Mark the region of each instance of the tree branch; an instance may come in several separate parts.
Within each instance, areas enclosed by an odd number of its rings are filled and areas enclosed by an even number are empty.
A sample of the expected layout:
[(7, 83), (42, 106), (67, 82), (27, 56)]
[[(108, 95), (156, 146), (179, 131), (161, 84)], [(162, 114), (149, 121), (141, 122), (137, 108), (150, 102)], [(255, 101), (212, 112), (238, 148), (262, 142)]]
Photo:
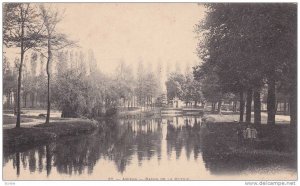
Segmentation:
[(47, 59), (49, 58), (41, 51), (41, 49), (34, 47), (32, 49), (37, 52), (41, 54), (41, 55)]

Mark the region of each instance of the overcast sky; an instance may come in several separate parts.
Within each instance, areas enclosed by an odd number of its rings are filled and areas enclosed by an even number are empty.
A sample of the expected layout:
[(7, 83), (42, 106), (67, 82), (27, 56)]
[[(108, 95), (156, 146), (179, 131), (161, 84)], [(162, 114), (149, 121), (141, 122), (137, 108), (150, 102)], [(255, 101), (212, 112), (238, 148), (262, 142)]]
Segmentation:
[(62, 31), (68, 34), (71, 38), (79, 41), (79, 44), (83, 50), (93, 49), (99, 65), (103, 72), (110, 72), (122, 60), (126, 63), (132, 65), (134, 69), (138, 61), (142, 61), (147, 68), (150, 62), (154, 70), (157, 63), (162, 63), (164, 68), (168, 64), (174, 69), (176, 63), (180, 64), (181, 69), (187, 68), (185, 64), (192, 65), (199, 61), (196, 52), (197, 39), (194, 31), (194, 27), (200, 20), (204, 18), (204, 7), (193, 3), (67, 3), (69, 4), (61, 3), (57, 7), (65, 9), (65, 16), (59, 27)]
[[(98, 63), (98, 67), (102, 72), (107, 73), (113, 72), (118, 64), (122, 61), (131, 66), (135, 75), (138, 62), (143, 62), (144, 68), (157, 70), (157, 64), (160, 63), (162, 67), (162, 85), (167, 77), (167, 72), (171, 72), (178, 69), (185, 73), (188, 66), (190, 68), (199, 62), (196, 51), (198, 41), (194, 29), (195, 25), (205, 18), (205, 8), (201, 5), (194, 3), (54, 3), (50, 6), (53, 6), (65, 11), (63, 19), (57, 27), (59, 31), (68, 35), (72, 40), (76, 40), (80, 46), (79, 50), (87, 53), (88, 50), (93, 50)], [(11, 49), (5, 50), (8, 57), (11, 58), (10, 61), (14, 61), (16, 52), (19, 53), (19, 49)]]

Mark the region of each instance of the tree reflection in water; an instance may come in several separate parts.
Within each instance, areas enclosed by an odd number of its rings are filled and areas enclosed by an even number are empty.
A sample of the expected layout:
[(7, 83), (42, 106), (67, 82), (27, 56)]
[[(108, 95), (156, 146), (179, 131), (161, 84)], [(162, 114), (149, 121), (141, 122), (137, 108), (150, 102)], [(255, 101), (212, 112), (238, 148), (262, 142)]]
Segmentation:
[(241, 157), (237, 155), (230, 154), (230, 149), (222, 141), (222, 137), (216, 132), (212, 132), (210, 127), (203, 124), (202, 126), (200, 117), (188, 116), (182, 116), (178, 117), (173, 117), (149, 119), (145, 119), (141, 118), (133, 119), (113, 120), (101, 121), (105, 127), (104, 131), (96, 131), (90, 135), (71, 137), (60, 140), (53, 143), (40, 146), (21, 152), (16, 152), (12, 154), (5, 153), (4, 148), (4, 167), (11, 159), (17, 176), (21, 175), (23, 170), (28, 170), (32, 173), (36, 171), (43, 172), (48, 176), (54, 171), (63, 174), (92, 174), (99, 159), (114, 162), (116, 168), (119, 173), (124, 173), (129, 165), (136, 163), (141, 167), (146, 160), (157, 158), (158, 163), (162, 158), (162, 154), (166, 153), (169, 160), (173, 161), (172, 156), (174, 153), (176, 160), (186, 156), (188, 162), (193, 155), (194, 160), (198, 160), (200, 156), (207, 170), (212, 174), (218, 174), (237, 173), (250, 168), (258, 168), (272, 166), (292, 167), (291, 162), (279, 160), (273, 161), (263, 156), (258, 159)]
[(5, 153), (4, 164), (13, 158), (13, 165), (16, 170), (18, 176), (20, 173), (20, 161), (21, 159), (24, 169), (29, 168), (30, 172), (40, 171), (39, 172), (45, 171), (47, 175), (51, 175), (52, 166), (56, 168), (57, 172), (70, 175), (75, 174), (82, 174), (86, 169), (88, 174), (92, 173), (97, 161), (101, 158), (109, 160), (114, 162), (118, 171), (121, 173), (126, 170), (126, 166), (130, 164), (133, 156), (136, 154), (140, 165), (142, 165), (143, 160), (147, 159), (148, 160), (156, 155), (158, 160), (160, 160), (161, 156), (162, 130), (161, 119), (141, 119), (113, 120), (108, 120), (104, 122), (106, 127), (104, 132), (96, 132), (91, 135), (76, 137), (65, 138), (56, 142), (28, 150), (24, 152), (20, 152), (14, 153), (14, 157)]
[(175, 117), (175, 123), (174, 125), (173, 118), (169, 118), (167, 122), (167, 133), (166, 137), (167, 141), (167, 152), (169, 159), (171, 156), (173, 151), (175, 151), (176, 155), (176, 159), (180, 158), (182, 149), (185, 148), (186, 155), (187, 159), (190, 159), (190, 156), (193, 150), (194, 154), (194, 159), (197, 159), (201, 149), (200, 148), (200, 132), (199, 134), (200, 128), (200, 124), (201, 120), (196, 117), (184, 117), (183, 119), (183, 123), (181, 124), (178, 123), (178, 117)]

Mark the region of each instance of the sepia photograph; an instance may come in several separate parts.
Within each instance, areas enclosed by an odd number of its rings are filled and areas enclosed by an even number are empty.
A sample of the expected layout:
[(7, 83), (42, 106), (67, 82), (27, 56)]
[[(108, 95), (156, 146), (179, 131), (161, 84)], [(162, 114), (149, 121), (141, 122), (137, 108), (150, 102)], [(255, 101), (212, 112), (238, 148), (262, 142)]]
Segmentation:
[(63, 181), (87, 181), (91, 180), (102, 181), (256, 181), (252, 185), (270, 185), (268, 181), (277, 180), (280, 185), (294, 185), (298, 181), (297, 132), (297, 2), (247, 3), (196, 2), (184, 3), (174, 2), (166, 3), (76, 2), (3, 2), (2, 7), (2, 172), (2, 181), (7, 185), (15, 185), (15, 181)]

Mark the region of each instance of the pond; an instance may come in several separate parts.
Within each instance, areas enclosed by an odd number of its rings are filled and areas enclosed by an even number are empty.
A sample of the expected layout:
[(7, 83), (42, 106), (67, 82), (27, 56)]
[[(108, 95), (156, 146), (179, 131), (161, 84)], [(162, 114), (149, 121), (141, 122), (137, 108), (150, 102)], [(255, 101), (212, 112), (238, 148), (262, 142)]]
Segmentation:
[(97, 131), (89, 135), (65, 138), (52, 143), (35, 147), (24, 151), (11, 154), (6, 154), (4, 148), (3, 171), (3, 178), (6, 180), (44, 180), (48, 179), (53, 180), (234, 180), (238, 179), (243, 180), (254, 179), (258, 180), (269, 179), (273, 180), (286, 179), (296, 179), (297, 175), (296, 168), (288, 161), (267, 161), (260, 159), (254, 161), (246, 158), (231, 156), (226, 156), (222, 146), (211, 142), (204, 137), (205, 125), (201, 121), (201, 116), (168, 116), (170, 117), (126, 119), (100, 121), (108, 127), (103, 131)]

